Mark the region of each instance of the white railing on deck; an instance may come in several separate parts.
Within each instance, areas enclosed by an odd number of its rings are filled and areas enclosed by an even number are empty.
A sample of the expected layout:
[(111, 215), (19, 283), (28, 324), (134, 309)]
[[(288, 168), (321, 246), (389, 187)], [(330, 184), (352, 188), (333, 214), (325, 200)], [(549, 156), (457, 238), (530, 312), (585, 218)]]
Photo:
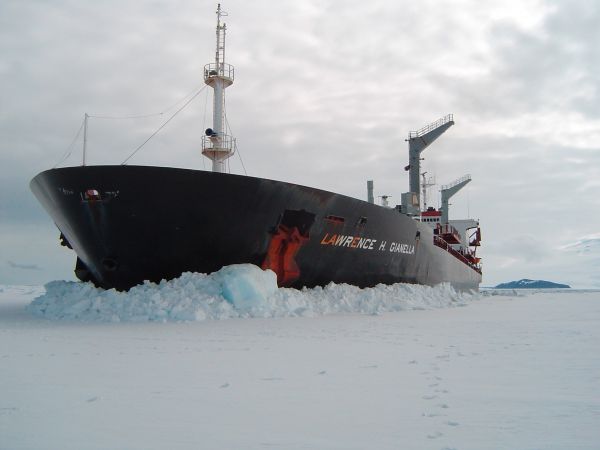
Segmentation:
[(434, 122), (429, 124), (418, 130), (414, 131), (410, 131), (408, 138), (410, 139), (417, 138), (424, 135), (429, 132), (449, 122), (453, 122), (453, 114), (448, 114)]
[(443, 185), (441, 186), (441, 190), (447, 190), (452, 188), (466, 181), (470, 181), (471, 179), (471, 174), (467, 174), (462, 177), (452, 182), (447, 185)]

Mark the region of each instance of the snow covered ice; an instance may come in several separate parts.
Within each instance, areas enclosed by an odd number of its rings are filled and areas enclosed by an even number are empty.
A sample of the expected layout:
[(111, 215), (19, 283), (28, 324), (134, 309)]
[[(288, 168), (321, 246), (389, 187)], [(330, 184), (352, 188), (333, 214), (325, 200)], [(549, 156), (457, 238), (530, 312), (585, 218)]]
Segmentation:
[(144, 449), (292, 449), (531, 450), (598, 449), (600, 440), (600, 291), (489, 291), (480, 295), (458, 294), (445, 285), (433, 288), (399, 285), (360, 289), (343, 285), (299, 291), (275, 288), (271, 273), (244, 266), (234, 266), (213, 275), (186, 274), (179, 279), (157, 285), (147, 284), (127, 293), (98, 290), (84, 283), (53, 282), (45, 288), (0, 286), (0, 449)]
[(90, 283), (55, 281), (46, 285), (46, 293), (35, 300), (29, 308), (31, 312), (49, 319), (62, 319), (92, 321), (194, 321), (240, 317), (266, 317), (309, 316), (340, 313), (379, 313), (392, 311), (461, 305), (478, 297), (470, 293), (458, 293), (450, 285), (440, 285), (434, 288), (409, 284), (381, 285), (374, 288), (361, 289), (354, 286), (330, 284), (324, 288), (298, 290), (277, 288), (275, 273), (269, 270), (264, 271), (253, 264), (229, 265), (212, 274), (186, 273), (176, 279), (158, 284), (148, 283), (134, 287), (127, 292), (97, 289)]

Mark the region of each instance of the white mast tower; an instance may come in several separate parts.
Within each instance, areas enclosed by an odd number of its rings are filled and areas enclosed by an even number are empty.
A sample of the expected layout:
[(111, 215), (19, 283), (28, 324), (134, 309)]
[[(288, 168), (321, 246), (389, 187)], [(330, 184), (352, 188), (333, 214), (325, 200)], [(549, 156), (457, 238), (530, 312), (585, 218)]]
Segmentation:
[(207, 129), (202, 139), (202, 154), (212, 160), (212, 171), (222, 173), (226, 171), (225, 160), (233, 155), (235, 147), (235, 138), (225, 133), (225, 117), (224, 90), (234, 82), (234, 66), (225, 63), (225, 46), (226, 24), (221, 22), (221, 18), (228, 15), (220, 9), (222, 5), (218, 4), (216, 35), (217, 40), (215, 62), (204, 66), (204, 82), (214, 89), (213, 116), (213, 127)]

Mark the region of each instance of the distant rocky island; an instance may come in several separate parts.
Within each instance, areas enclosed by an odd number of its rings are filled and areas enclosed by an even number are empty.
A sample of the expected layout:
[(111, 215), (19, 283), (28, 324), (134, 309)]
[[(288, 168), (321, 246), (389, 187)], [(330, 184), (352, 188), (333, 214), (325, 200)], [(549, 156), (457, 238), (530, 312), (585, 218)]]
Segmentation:
[(561, 284), (543, 280), (538, 280), (522, 279), (518, 281), (513, 281), (499, 284), (494, 288), (501, 289), (536, 289), (559, 288), (570, 288), (570, 286), (565, 284)]

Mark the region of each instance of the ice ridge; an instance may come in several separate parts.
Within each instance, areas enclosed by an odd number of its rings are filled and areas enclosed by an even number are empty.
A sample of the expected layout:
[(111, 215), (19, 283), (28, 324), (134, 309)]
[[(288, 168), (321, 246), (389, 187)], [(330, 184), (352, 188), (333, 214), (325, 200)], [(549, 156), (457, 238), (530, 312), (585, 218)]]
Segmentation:
[(148, 282), (134, 287), (127, 292), (98, 289), (90, 283), (55, 281), (46, 284), (44, 294), (36, 298), (27, 308), (32, 313), (51, 320), (68, 320), (102, 322), (191, 321), (220, 320), (229, 318), (311, 316), (346, 313), (375, 314), (394, 311), (460, 306), (480, 296), (476, 294), (456, 292), (448, 283), (434, 287), (406, 284), (382, 285), (362, 289), (352, 285), (331, 283), (327, 286), (300, 290), (277, 287), (275, 274), (269, 270), (264, 271), (252, 264), (228, 265), (213, 274), (184, 273), (179, 278), (157, 284)]

